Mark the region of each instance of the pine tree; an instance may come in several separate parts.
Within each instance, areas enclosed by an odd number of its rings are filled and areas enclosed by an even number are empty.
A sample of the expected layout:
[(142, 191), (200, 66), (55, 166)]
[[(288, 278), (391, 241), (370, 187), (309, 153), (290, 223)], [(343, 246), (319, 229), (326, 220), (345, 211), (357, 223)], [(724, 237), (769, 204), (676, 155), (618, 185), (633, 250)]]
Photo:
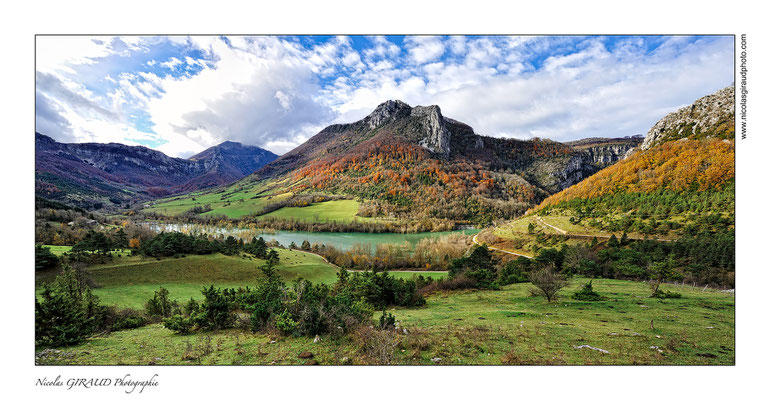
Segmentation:
[(87, 286), (78, 280), (75, 271), (70, 267), (65, 265), (62, 272), (51, 285), (44, 284), (40, 299), (35, 299), (35, 341), (37, 345), (56, 346), (75, 344), (80, 342), (93, 333), (95, 326), (96, 314), (98, 310), (98, 300)]
[(626, 232), (624, 231), (620, 240), (620, 245), (623, 246), (627, 245), (629, 242), (629, 240)]

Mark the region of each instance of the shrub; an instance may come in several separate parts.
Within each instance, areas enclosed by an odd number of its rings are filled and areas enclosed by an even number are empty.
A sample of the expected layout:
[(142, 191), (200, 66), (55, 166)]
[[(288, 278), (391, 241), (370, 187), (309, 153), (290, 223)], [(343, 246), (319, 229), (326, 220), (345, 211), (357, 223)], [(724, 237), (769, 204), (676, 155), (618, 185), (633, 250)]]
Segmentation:
[(276, 328), (286, 335), (290, 335), (295, 332), (295, 330), (299, 324), (299, 323), (292, 319), (292, 317), (288, 310), (284, 310), (282, 313), (277, 316), (275, 320), (275, 324)]
[(521, 266), (521, 263), (518, 258), (517, 260), (511, 261), (507, 263), (499, 270), (497, 279), (496, 283), (501, 286), (517, 283), (527, 282), (528, 278), (524, 270)]
[(497, 275), (491, 255), (486, 245), (474, 247), (468, 256), (455, 259), (449, 264), (449, 278), (451, 279), (460, 275), (464, 275), (475, 282), (475, 287), (480, 288), (496, 288), (495, 281)]
[(654, 291), (651, 297), (663, 299), (667, 299), (669, 298), (673, 299), (677, 299), (682, 297), (681, 293), (674, 292), (662, 290), (663, 289), (661, 289)]
[(407, 280), (400, 278), (396, 278), (385, 271), (380, 273), (369, 271), (353, 273), (348, 279), (347, 285), (355, 297), (366, 301), (373, 306), (379, 309), (394, 305), (398, 306), (409, 307), (421, 306), (425, 304), (425, 300), (417, 290), (417, 283), (413, 280)]
[(605, 299), (605, 297), (593, 291), (592, 285), (592, 281), (587, 282), (580, 290), (573, 294), (573, 299), (584, 301), (600, 301)]
[(246, 330), (250, 329), (252, 325), (251, 324), (251, 318), (250, 314), (243, 312), (236, 312), (234, 316), (234, 320), (233, 327), (237, 329)]
[(476, 282), (473, 280), (463, 275), (461, 275), (451, 279), (439, 279), (427, 285), (419, 290), (418, 293), (424, 296), (425, 295), (437, 291), (449, 291), (467, 289), (472, 289), (476, 287)]
[(549, 303), (557, 298), (557, 293), (563, 288), (567, 286), (567, 283), (563, 276), (550, 268), (543, 268), (530, 273), (529, 276), (530, 280), (535, 287), (531, 292), (534, 295), (543, 295)]
[(231, 306), (231, 302), (226, 298), (226, 294), (220, 289), (215, 289), (212, 284), (209, 288), (205, 288), (201, 291), (205, 298), (204, 302), (200, 306), (199, 312), (195, 314), (194, 322), (201, 330), (213, 330), (224, 329), (232, 327), (233, 317), (230, 312)]
[(379, 319), (379, 329), (385, 329), (394, 328), (395, 326), (396, 320), (394, 316), (390, 313), (387, 313), (387, 316), (385, 310), (383, 310), (382, 314)]
[(153, 298), (146, 303), (145, 308), (147, 315), (159, 317), (170, 317), (179, 307), (178, 303), (169, 299), (169, 291), (162, 287), (157, 291), (155, 292)]
[[(308, 336), (323, 334), (339, 334), (351, 332), (366, 322), (371, 322), (374, 303), (383, 308), (392, 305), (411, 306), (424, 304), (425, 300), (417, 291), (416, 280), (397, 279), (387, 273), (364, 272), (350, 275), (347, 271), (339, 273), (337, 282), (333, 287), (323, 284), (316, 285), (300, 278), (288, 288), (269, 262), (262, 267), (263, 275), (255, 288), (216, 289), (212, 286), (203, 290), (205, 300), (200, 304), (191, 299), (183, 308), (184, 314), (178, 312), (164, 320), (165, 327), (180, 333), (187, 333), (194, 329), (205, 331), (232, 327), (236, 322), (241, 327), (248, 323), (252, 330), (276, 329), (287, 335)], [(150, 303), (149, 309), (161, 309), (167, 294), (159, 291)], [(382, 324), (393, 325), (396, 320), (391, 316), (386, 316)]]
[(252, 313), (251, 317), (252, 331), (257, 331), (266, 326), (271, 316), (274, 315), (283, 308), (282, 299), (285, 290), (285, 286), (275, 270), (268, 262), (262, 269), (264, 276), (253, 291), (248, 291), (241, 296), (242, 307)]
[(366, 364), (385, 365), (391, 364), (394, 358), (395, 351), (401, 342), (401, 337), (396, 330), (391, 329), (385, 330), (379, 330), (369, 326), (362, 326), (354, 333), (353, 338), (362, 353), (363, 357), (362, 361)]
[(115, 331), (129, 329), (134, 329), (143, 326), (147, 324), (147, 319), (138, 311), (130, 309), (124, 309), (122, 310), (118, 310), (114, 312), (115, 318), (114, 322), (109, 327), (111, 331)]
[(185, 317), (179, 314), (176, 314), (169, 318), (165, 318), (163, 321), (166, 328), (182, 334), (186, 334), (190, 332), (194, 324), (191, 317)]
[(679, 276), (676, 270), (678, 263), (674, 257), (671, 254), (665, 261), (652, 263), (649, 267), (649, 275), (656, 281), (651, 285), (652, 297), (657, 297), (659, 296), (658, 292), (661, 291), (660, 287), (661, 283), (667, 280), (675, 279)]

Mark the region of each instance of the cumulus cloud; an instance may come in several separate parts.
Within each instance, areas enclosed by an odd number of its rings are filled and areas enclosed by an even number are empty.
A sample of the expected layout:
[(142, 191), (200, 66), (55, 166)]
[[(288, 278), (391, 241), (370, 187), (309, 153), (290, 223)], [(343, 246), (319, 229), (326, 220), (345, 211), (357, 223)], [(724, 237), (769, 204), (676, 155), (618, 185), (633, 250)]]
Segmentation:
[(147, 104), (147, 109), (158, 133), (164, 138), (177, 139), (181, 136), (188, 138), (178, 144), (170, 139), (163, 149), (179, 154), (214, 145), (226, 140), (231, 140), (260, 146), (282, 153), (296, 146), (309, 127), (317, 128), (334, 117), (333, 111), (316, 99), (320, 89), (314, 71), (320, 65), (333, 62), (337, 47), (318, 48), (309, 56), (293, 46), (288, 46), (274, 38), (262, 38), (253, 42), (244, 42), (236, 46), (229, 46), (224, 42), (211, 42), (199, 43), (200, 48), (208, 52), (217, 60), (212, 67), (190, 77), (167, 77), (158, 82), (164, 95), (152, 98)]
[(529, 138), (536, 136), (568, 141), (591, 136), (621, 136), (643, 133), (665, 113), (729, 84), (733, 78), (733, 43), (731, 38), (645, 37), (520, 37), (432, 36), (311, 39), (286, 37), (192, 37), (160, 38), (64, 38), (39, 45), (36, 100), (38, 129), (56, 131), (55, 138), (76, 141), (145, 141), (170, 155), (187, 156), (228, 139), (260, 146), (280, 154), (292, 149), (329, 124), (359, 120), (386, 99), (401, 99), (413, 105), (438, 104), (445, 115), (470, 124), (478, 133), (501, 137)]
[[(464, 49), (458, 60), (426, 64), (412, 73), (423, 78), (425, 85), (409, 85), (410, 79), (380, 79), (360, 83), (350, 89), (349, 101), (339, 107), (347, 118), (357, 118), (385, 98), (400, 98), (412, 104), (439, 104), (445, 115), (470, 124), (478, 133), (492, 136), (521, 138), (544, 137), (565, 141), (594, 136), (622, 136), (645, 133), (658, 119), (682, 105), (730, 84), (733, 75), (732, 40), (682, 40), (678, 38), (663, 41), (657, 49), (649, 53), (638, 40), (622, 41), (610, 49), (598, 38), (588, 39), (575, 46), (571, 37), (554, 44), (536, 37), (497, 43), (490, 39), (448, 38), (450, 49)], [(573, 49), (541, 57), (539, 68), (525, 68), (523, 58), (550, 52), (564, 43)], [(500, 68), (501, 63), (510, 67)]]
[(432, 36), (417, 36), (408, 38), (405, 40), (406, 46), (412, 61), (417, 64), (421, 64), (435, 60), (441, 56), (445, 50), (444, 42), (440, 38)]

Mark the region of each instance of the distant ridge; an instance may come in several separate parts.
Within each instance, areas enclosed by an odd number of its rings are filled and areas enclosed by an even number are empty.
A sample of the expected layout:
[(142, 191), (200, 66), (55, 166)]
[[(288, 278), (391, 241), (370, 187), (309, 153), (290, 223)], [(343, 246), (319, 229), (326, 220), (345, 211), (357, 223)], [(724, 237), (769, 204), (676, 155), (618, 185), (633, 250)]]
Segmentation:
[(228, 184), (245, 176), (276, 158), (275, 154), (255, 146), (246, 146), (233, 142), (226, 142), (208, 149), (190, 159), (185, 159), (170, 157), (161, 152), (141, 146), (131, 146), (114, 143), (60, 143), (45, 135), (36, 132), (35, 144), (36, 195), (48, 199), (55, 200), (86, 208), (99, 208), (112, 205), (122, 205), (167, 195), (209, 187)]

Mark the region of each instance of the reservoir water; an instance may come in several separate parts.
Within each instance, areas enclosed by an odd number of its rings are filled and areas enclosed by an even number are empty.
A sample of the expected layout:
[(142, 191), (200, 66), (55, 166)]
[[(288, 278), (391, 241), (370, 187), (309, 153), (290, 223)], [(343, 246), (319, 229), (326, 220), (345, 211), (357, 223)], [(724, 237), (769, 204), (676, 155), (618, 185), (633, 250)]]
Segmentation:
[(261, 236), (267, 241), (276, 240), (280, 245), (289, 246), (292, 241), (299, 246), (305, 240), (312, 244), (316, 243), (330, 245), (342, 250), (348, 250), (357, 244), (371, 245), (373, 251), (377, 244), (387, 243), (392, 244), (401, 244), (406, 242), (413, 246), (423, 238), (434, 237), (457, 233), (472, 235), (478, 233), (480, 229), (466, 229), (451, 231), (402, 234), (398, 233), (372, 233), (350, 232), (316, 232), (294, 231), (268, 231), (256, 229), (236, 228), (229, 228), (196, 224), (147, 223), (146, 225), (156, 232), (176, 232), (222, 236), (233, 236), (247, 241), (256, 236)]

